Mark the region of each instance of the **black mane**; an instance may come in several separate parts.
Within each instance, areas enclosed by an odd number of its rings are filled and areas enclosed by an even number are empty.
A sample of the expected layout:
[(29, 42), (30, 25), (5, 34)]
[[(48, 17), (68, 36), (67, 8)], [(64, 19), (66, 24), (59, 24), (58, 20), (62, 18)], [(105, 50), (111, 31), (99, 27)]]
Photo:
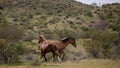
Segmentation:
[(74, 39), (75, 40), (74, 38), (70, 37), (64, 37), (66, 38), (62, 38), (61, 40), (64, 44), (66, 42), (70, 39)]

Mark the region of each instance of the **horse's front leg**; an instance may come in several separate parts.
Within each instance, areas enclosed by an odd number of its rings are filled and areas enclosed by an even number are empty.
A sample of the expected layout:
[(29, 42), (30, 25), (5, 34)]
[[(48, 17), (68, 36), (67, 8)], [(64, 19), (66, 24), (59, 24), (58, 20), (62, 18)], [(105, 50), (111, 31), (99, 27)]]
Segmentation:
[(43, 60), (43, 56), (44, 58), (43, 53), (41, 53), (41, 57), (40, 58), (42, 63), (44, 59)]
[(57, 57), (59, 62), (61, 63), (61, 57), (60, 59), (61, 54), (57, 51), (53, 52), (55, 58), (55, 54)]
[(57, 55), (57, 57), (59, 62), (61, 63), (60, 53), (59, 55), (58, 52), (54, 51), (52, 52), (53, 56), (51, 60), (52, 62), (54, 60)]
[[(42, 52), (41, 55), (41, 62), (45, 61), (43, 60), (47, 61), (46, 57), (45, 56), (46, 53)], [(44, 56), (44, 60), (43, 58)]]
[(60, 57), (63, 61), (65, 55), (64, 51), (59, 51), (60, 55)]
[(57, 56), (58, 59), (61, 64), (61, 60), (60, 56)]
[(45, 52), (44, 54), (44, 58), (47, 63), (47, 59), (45, 55), (47, 54)]
[(65, 56), (65, 53), (63, 51), (62, 54), (61, 59), (63, 60)]

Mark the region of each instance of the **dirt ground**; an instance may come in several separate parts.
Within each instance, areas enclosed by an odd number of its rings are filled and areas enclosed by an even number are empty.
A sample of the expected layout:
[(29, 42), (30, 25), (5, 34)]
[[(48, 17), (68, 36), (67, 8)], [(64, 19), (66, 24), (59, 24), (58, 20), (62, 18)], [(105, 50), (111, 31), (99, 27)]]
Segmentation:
[(17, 65), (18, 66), (14, 65), (16, 66), (10, 65), (0, 65), (0, 68), (120, 68), (120, 60), (112, 61), (114, 60), (108, 59), (103, 60), (105, 59), (85, 59), (87, 60), (75, 61), (68, 61), (60, 63), (56, 62), (49, 62), (39, 63), (41, 64), (37, 66), (29, 65), (31, 64)]

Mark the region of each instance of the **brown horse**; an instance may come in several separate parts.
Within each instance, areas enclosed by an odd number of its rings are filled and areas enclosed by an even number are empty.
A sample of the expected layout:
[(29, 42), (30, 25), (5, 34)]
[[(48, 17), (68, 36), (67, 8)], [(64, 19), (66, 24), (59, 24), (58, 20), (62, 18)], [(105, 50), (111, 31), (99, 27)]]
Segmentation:
[[(62, 58), (63, 59), (65, 55), (65, 54), (63, 50), (65, 49), (65, 48), (68, 44), (72, 44), (74, 47), (76, 47), (76, 42), (75, 42), (75, 39), (71, 37), (67, 37), (60, 40), (46, 40), (43, 35), (42, 35), (39, 36), (39, 42), (37, 42), (41, 44), (40, 49), (41, 49), (41, 57), (44, 57), (46, 62), (47, 60), (46, 58), (45, 55), (47, 52), (52, 52), (53, 53), (53, 58), (52, 59), (54, 59), (55, 55), (58, 56), (58, 59), (60, 63)], [(58, 51), (58, 53), (56, 51)], [(58, 54), (59, 53), (59, 54)]]
[(41, 60), (44, 56), (45, 61), (47, 61), (46, 56), (45, 57), (46, 53), (51, 52), (52, 52), (53, 56), (53, 58), (55, 58), (55, 54), (58, 58), (59, 62), (61, 62), (60, 58), (59, 57), (57, 51), (56, 53), (57, 49), (57, 48), (55, 44), (52, 44), (46, 41), (43, 35), (40, 35), (39, 38), (38, 44), (39, 42), (40, 44), (39, 48), (40, 47), (39, 49), (41, 50)]

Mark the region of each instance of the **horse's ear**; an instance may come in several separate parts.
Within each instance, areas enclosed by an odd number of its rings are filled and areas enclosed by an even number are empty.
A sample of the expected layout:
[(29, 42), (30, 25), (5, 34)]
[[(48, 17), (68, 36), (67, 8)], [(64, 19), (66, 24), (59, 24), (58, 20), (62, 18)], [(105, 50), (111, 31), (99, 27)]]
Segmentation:
[(45, 37), (43, 35), (39, 35), (39, 39), (40, 37), (41, 39)]
[(37, 42), (40, 43), (40, 40)]

